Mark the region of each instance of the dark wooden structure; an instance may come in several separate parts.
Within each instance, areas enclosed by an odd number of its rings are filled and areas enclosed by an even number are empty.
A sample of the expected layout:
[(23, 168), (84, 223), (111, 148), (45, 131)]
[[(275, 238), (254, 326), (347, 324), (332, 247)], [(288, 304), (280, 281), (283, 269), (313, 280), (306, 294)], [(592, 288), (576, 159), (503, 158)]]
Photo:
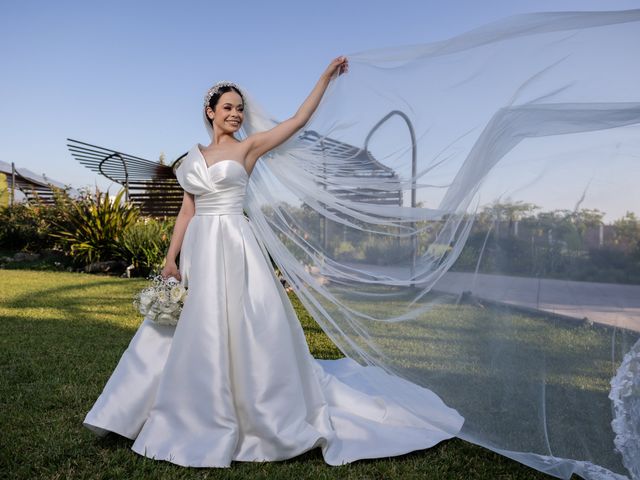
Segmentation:
[(156, 217), (169, 216), (175, 216), (179, 210), (182, 202), (183, 192), (175, 177), (175, 168), (182, 157), (170, 165), (166, 165), (122, 152), (67, 138), (67, 145), (73, 157), (80, 163), (95, 172), (100, 174), (124, 187), (126, 200), (140, 207), (141, 214)]

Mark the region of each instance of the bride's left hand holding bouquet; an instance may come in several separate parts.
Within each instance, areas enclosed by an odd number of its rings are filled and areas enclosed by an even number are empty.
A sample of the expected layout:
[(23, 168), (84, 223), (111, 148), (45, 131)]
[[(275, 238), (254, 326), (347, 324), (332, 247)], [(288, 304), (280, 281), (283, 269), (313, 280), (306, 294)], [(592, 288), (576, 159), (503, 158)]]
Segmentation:
[(176, 326), (187, 295), (187, 290), (183, 284), (173, 276), (166, 278), (159, 274), (154, 276), (150, 277), (151, 284), (134, 296), (133, 304), (143, 316), (147, 317), (157, 324)]

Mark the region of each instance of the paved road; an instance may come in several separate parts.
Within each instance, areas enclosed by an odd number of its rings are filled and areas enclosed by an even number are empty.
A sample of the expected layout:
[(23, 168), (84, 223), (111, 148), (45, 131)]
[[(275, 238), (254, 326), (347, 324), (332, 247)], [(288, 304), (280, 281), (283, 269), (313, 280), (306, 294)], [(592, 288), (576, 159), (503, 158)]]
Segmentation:
[(532, 278), (497, 275), (449, 272), (435, 285), (434, 290), (457, 294), (470, 290), (473, 295), (490, 300), (554, 313), (633, 330), (640, 331), (640, 285), (630, 285)]
[[(457, 295), (469, 290), (474, 296), (489, 300), (553, 313), (575, 318), (632, 330), (640, 332), (640, 285), (632, 285), (533, 278), (500, 275), (448, 272), (434, 285), (433, 290)], [(392, 267), (370, 266), (374, 270), (381, 271), (397, 278), (406, 278), (407, 269)], [(367, 270), (367, 265), (353, 264), (353, 268)]]

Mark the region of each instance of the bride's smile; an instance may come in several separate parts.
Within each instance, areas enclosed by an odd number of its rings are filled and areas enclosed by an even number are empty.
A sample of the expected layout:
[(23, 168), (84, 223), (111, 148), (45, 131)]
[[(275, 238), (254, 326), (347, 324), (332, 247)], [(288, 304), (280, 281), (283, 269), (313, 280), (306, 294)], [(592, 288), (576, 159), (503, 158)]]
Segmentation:
[(215, 110), (210, 107), (206, 107), (206, 114), (210, 121), (215, 132), (216, 128), (220, 134), (231, 133), (237, 130), (241, 125), (244, 118), (244, 102), (241, 95), (234, 91), (230, 91), (222, 94), (219, 99), (216, 105), (214, 105)]

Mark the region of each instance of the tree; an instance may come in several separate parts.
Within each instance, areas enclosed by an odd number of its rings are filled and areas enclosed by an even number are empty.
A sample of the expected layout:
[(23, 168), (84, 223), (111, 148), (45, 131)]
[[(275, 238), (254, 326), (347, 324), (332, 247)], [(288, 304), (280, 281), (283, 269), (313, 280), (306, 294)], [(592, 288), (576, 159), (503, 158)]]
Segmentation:
[(634, 212), (627, 211), (624, 216), (613, 223), (614, 227), (614, 242), (626, 251), (631, 251), (640, 252), (640, 221)]

